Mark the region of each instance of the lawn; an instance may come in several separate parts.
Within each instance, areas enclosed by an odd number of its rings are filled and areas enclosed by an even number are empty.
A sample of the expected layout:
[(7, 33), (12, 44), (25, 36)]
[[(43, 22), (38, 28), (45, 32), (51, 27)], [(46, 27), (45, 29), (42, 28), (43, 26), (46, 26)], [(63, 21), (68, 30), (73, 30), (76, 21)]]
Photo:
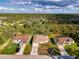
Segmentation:
[(26, 46), (23, 54), (25, 55), (29, 55), (31, 52), (32, 45), (28, 43)]
[(53, 55), (57, 56), (61, 55), (60, 52), (59, 48), (58, 47), (54, 41), (54, 38), (50, 38), (50, 40), (52, 44), (51, 43), (50, 48), (53, 48), (54, 52), (53, 51)]
[(75, 43), (70, 45), (65, 45), (65, 48), (69, 55), (74, 56), (79, 56), (79, 46)]
[(0, 46), (6, 42), (7, 40), (5, 37), (0, 35)]
[(12, 55), (16, 53), (16, 49), (18, 46), (18, 45), (11, 42), (6, 48), (2, 50), (1, 54), (3, 54)]

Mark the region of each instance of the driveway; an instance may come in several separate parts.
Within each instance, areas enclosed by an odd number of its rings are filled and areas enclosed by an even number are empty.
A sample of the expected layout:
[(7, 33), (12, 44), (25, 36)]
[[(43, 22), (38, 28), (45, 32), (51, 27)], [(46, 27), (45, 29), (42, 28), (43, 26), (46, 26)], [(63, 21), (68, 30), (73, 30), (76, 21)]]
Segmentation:
[(31, 53), (31, 55), (38, 55), (38, 50), (39, 44), (37, 43), (33, 43)]
[(62, 56), (69, 56), (64, 47), (63, 44), (61, 44), (57, 43), (55, 39), (54, 40), (58, 47)]
[(61, 45), (57, 44), (61, 53), (62, 56), (68, 56), (68, 54), (65, 49), (63, 45)]

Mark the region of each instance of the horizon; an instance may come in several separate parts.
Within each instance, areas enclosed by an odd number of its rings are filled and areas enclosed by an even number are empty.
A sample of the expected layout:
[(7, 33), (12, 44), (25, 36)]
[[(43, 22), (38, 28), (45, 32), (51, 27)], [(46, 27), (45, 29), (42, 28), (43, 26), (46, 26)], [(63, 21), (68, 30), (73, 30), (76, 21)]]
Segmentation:
[(76, 0), (0, 0), (0, 13), (34, 13), (32, 14), (37, 13), (35, 14), (39, 13), (42, 14), (40, 13), (45, 13), (46, 15), (46, 13), (50, 14), (55, 13), (53, 14), (58, 14), (59, 12), (59, 14), (63, 13), (61, 14), (67, 13), (68, 14), (73, 13), (71, 14), (75, 13), (79, 13), (79, 0), (74, 1)]

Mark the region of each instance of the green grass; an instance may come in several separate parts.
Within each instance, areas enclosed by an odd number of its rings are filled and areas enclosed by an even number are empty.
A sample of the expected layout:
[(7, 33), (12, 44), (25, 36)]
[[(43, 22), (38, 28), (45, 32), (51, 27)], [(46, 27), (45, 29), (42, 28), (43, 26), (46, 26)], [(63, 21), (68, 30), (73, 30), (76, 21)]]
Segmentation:
[(2, 50), (1, 54), (5, 54), (10, 55), (11, 53), (11, 55), (16, 53), (16, 48), (19, 46), (17, 44), (11, 43), (3, 50)]
[(54, 51), (53, 55), (57, 55), (55, 56), (61, 55), (60, 52), (59, 48), (58, 47), (54, 41), (54, 38), (50, 38), (50, 39), (52, 43), (50, 46), (50, 48), (53, 48), (54, 50)]
[(26, 46), (23, 54), (26, 55), (30, 54), (32, 46), (31, 44), (27, 44)]
[(5, 37), (1, 36), (0, 37), (0, 45), (1, 45), (7, 41), (7, 39)]
[(75, 43), (70, 45), (65, 45), (65, 48), (69, 55), (74, 56), (79, 56), (79, 46)]

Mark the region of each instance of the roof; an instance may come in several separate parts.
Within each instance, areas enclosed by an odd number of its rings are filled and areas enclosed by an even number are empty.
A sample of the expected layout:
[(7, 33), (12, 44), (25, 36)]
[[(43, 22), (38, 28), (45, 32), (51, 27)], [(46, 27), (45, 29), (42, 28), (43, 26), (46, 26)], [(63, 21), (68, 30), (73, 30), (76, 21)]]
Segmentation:
[(36, 35), (33, 40), (33, 42), (38, 43), (44, 43), (49, 41), (49, 40), (48, 36), (40, 35)]
[(14, 39), (15, 40), (20, 40), (24, 42), (27, 42), (29, 38), (29, 35), (16, 35)]
[(67, 40), (72, 41), (74, 40), (70, 37), (60, 36), (62, 37), (57, 37), (58, 41), (64, 43), (64, 40), (66, 43)]

